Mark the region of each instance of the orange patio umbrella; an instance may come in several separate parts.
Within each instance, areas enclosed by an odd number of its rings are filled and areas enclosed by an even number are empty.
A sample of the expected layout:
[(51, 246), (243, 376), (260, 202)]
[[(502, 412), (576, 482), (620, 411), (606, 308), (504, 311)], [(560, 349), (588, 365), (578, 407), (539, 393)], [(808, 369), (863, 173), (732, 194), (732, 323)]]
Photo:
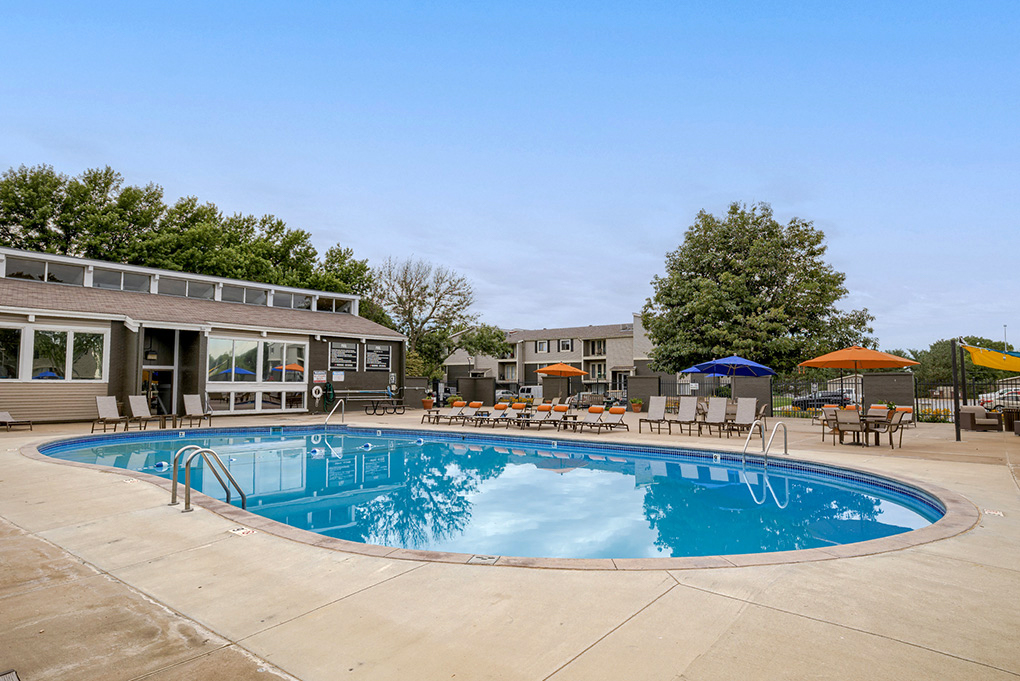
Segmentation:
[(556, 376), (568, 378), (567, 387), (567, 394), (570, 395), (570, 384), (569, 379), (573, 376), (577, 376), (588, 375), (587, 371), (562, 363), (557, 363), (536, 370), (536, 373)]
[(797, 366), (817, 368), (841, 368), (857, 370), (861, 369), (900, 368), (919, 364), (919, 362), (894, 355), (857, 346), (854, 346), (833, 352), (802, 362)]

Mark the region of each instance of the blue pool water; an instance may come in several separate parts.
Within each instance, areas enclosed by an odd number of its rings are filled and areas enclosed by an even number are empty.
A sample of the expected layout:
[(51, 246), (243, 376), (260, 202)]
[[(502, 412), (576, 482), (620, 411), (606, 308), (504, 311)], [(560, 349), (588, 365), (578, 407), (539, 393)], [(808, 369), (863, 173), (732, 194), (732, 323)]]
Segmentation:
[[(493, 555), (576, 558), (630, 558), (740, 554), (823, 547), (898, 534), (934, 523), (945, 513), (937, 499), (903, 484), (861, 473), (770, 457), (767, 479), (759, 459), (743, 468), (739, 456), (666, 448), (646, 448), (505, 437), (338, 428), (325, 435), (321, 427), (166, 432), (83, 438), (44, 446), (40, 451), (56, 458), (133, 469), (168, 478), (172, 454), (187, 443), (214, 448), (247, 494), (249, 511), (286, 524), (345, 540), (405, 548)], [(200, 465), (193, 475), (196, 489), (221, 500), (225, 495), (214, 478)]]

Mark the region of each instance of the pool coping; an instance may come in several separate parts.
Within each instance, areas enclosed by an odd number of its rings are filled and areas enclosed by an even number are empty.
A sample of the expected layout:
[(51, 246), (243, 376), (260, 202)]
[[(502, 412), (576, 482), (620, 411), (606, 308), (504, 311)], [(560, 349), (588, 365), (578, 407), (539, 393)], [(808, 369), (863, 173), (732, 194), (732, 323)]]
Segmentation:
[[(852, 471), (887, 479), (919, 490), (937, 499), (946, 508), (943, 517), (931, 525), (892, 536), (828, 547), (762, 553), (680, 557), (587, 559), (502, 556), (408, 549), (361, 543), (328, 537), (277, 522), (192, 490), (192, 504), (243, 526), (296, 542), (336, 551), (397, 560), (536, 569), (625, 571), (706, 569), (804, 563), (874, 555), (907, 549), (956, 536), (973, 528), (980, 520), (980, 510), (965, 497), (949, 489), (934, 484), (856, 464), (852, 467), (840, 466), (784, 456), (783, 461)], [(82, 438), (61, 436), (38, 441), (20, 448), (20, 453), (28, 459), (106, 472), (146, 482), (170, 492), (173, 481), (143, 472), (55, 458), (41, 452), (39, 448), (55, 442)], [(605, 445), (597, 441), (571, 439), (570, 444)], [(202, 433), (235, 429), (208, 429), (193, 429)], [(647, 448), (638, 444), (614, 443), (626, 447)], [(304, 426), (283, 426), (303, 430)], [(407, 432), (403, 428), (389, 429)]]

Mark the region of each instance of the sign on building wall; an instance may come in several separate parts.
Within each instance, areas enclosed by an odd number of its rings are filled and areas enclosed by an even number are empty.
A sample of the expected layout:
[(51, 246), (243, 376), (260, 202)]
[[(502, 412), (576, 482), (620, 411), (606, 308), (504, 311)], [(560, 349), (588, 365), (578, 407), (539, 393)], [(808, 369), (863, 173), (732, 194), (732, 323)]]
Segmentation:
[(389, 371), (390, 367), (391, 353), (391, 347), (387, 345), (378, 345), (368, 344), (366, 347), (366, 359), (365, 366), (366, 370), (380, 370)]
[(345, 371), (332, 371), (332, 382), (344, 382), (345, 378)]
[(336, 342), (330, 342), (330, 350), (329, 365), (331, 369), (344, 369), (357, 370), (358, 366), (358, 343)]
[(313, 383), (319, 384), (320, 383), (327, 383), (327, 370), (313, 370)]

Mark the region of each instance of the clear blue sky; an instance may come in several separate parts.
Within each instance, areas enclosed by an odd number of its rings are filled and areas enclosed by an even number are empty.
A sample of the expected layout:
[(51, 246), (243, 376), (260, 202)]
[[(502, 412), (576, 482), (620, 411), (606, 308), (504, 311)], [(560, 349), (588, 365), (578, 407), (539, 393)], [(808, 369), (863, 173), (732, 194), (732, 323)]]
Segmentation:
[(938, 338), (972, 334), (1020, 342), (1020, 40), (1020, 2), (773, 3), (743, 2), (479, 2), (95, 3), (3, 2), (0, 11), (0, 168), (46, 163), (69, 175), (110, 164), (131, 184), (160, 183), (169, 201), (192, 194), (230, 213), (273, 214), (310, 233), (320, 252), (338, 241), (372, 263), (413, 256), (447, 264), (472, 279), (482, 320), (506, 327), (534, 328), (626, 322), (651, 293), (650, 282), (701, 208), (720, 215), (731, 201), (771, 203), (779, 219), (806, 218), (827, 233), (828, 261), (847, 275), (848, 307), (871, 309), (882, 348), (925, 347)]

